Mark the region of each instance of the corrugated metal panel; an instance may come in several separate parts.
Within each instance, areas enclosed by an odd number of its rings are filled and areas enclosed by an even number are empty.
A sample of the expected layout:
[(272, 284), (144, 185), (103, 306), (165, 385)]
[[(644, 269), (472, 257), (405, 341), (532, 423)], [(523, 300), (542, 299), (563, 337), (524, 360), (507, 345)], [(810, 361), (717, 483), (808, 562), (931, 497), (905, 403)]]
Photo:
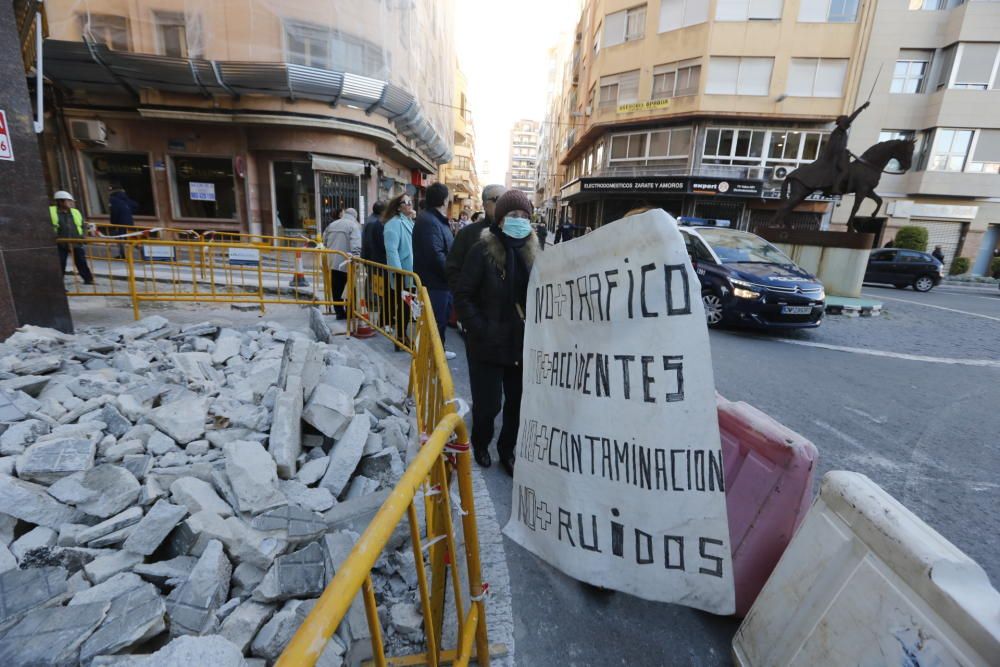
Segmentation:
[(380, 99), (385, 83), (378, 80), (349, 73), (344, 73), (343, 98), (350, 101), (358, 102), (365, 106), (369, 106)]
[(327, 102), (331, 102), (338, 98), (342, 92), (344, 77), (343, 73), (316, 68), (292, 64), (286, 65), (293, 96), (297, 98), (312, 99)]
[(238, 94), (257, 95), (272, 95), (285, 98), (292, 96), (288, 81), (288, 71), (286, 65), (282, 63), (268, 63), (225, 61), (218, 61), (217, 66), (222, 78), (223, 83)]
[(87, 45), (81, 42), (46, 40), (44, 44), (44, 72), (46, 77), (69, 89), (78, 90), (85, 90), (110, 94), (121, 94), (127, 91), (116, 81), (107, 68), (94, 61)]
[(110, 51), (105, 61), (115, 74), (125, 80), (136, 89), (146, 88), (188, 94), (201, 95), (205, 92), (198, 84), (192, 71), (190, 61), (186, 59), (174, 58), (134, 53), (121, 53)]

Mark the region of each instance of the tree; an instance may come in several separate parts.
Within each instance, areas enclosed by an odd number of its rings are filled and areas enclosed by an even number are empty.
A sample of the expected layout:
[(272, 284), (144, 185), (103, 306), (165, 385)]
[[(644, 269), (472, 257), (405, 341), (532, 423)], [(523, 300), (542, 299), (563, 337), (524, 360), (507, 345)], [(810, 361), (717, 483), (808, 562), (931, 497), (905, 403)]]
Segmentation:
[(918, 226), (902, 226), (896, 234), (894, 241), (894, 247), (914, 250), (922, 252), (926, 252), (928, 241), (928, 232), (926, 228)]

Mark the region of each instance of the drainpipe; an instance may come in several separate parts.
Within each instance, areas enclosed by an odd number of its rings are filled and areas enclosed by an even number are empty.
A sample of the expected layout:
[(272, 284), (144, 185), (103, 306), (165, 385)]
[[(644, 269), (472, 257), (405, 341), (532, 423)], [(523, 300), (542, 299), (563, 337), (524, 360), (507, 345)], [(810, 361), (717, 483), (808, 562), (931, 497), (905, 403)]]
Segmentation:
[(40, 134), (44, 131), (43, 108), (43, 46), (41, 0), (39, 0), (39, 7), (36, 11), (35, 21), (36, 39), (36, 119), (34, 122), (34, 130), (36, 134)]

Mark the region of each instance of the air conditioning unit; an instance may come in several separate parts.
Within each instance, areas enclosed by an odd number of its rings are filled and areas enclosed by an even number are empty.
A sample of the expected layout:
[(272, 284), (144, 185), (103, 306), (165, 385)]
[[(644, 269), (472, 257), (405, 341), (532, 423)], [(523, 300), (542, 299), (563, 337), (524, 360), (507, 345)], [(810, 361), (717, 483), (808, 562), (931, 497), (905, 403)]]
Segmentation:
[(71, 137), (75, 140), (93, 145), (107, 146), (107, 127), (102, 121), (96, 120), (73, 120), (70, 124)]
[(783, 181), (791, 171), (789, 167), (783, 166), (778, 166), (774, 168), (771, 180), (774, 181)]
[(764, 180), (765, 169), (762, 167), (747, 167), (746, 178), (752, 180)]

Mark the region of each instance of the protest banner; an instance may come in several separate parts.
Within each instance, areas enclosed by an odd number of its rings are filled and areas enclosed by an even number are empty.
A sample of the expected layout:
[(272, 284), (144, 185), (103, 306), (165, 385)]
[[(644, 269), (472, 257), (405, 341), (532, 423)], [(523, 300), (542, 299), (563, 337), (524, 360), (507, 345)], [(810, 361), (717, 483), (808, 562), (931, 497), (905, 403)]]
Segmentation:
[(734, 591), (721, 450), (708, 334), (697, 280), (674, 218), (658, 208), (605, 226), (584, 237), (548, 248), (535, 263), (528, 289), (521, 409), (511, 513), (505, 532), (510, 538), (574, 578), (655, 601), (674, 602), (718, 614), (734, 613)]

